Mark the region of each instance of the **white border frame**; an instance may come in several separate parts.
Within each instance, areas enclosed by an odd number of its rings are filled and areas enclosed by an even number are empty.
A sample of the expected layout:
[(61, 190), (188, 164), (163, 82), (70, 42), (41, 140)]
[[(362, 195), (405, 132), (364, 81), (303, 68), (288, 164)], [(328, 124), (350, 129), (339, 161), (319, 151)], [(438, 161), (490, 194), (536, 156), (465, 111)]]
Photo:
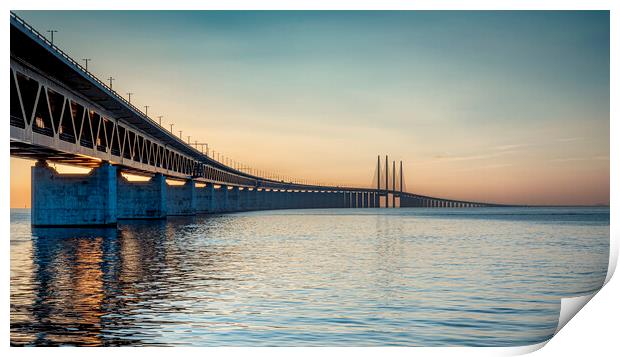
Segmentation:
[[(273, 9), (338, 10), (342, 9), (375, 10), (405, 9), (414, 10), (579, 10), (610, 10), (610, 54), (611, 58), (610, 78), (610, 197), (611, 214), (610, 237), (610, 268), (607, 278), (607, 285), (593, 298), (594, 302), (586, 305), (580, 313), (558, 335), (551, 339), (539, 354), (548, 356), (569, 355), (582, 355), (593, 352), (604, 355), (612, 355), (617, 352), (617, 332), (619, 312), (620, 283), (616, 280), (610, 280), (617, 263), (620, 214), (614, 207), (620, 196), (619, 156), (620, 141), (618, 118), (618, 102), (612, 98), (620, 98), (618, 90), (619, 75), (618, 66), (612, 65), (620, 63), (618, 52), (620, 41), (619, 31), (620, 27), (618, 12), (620, 8), (620, 1), (606, 0), (577, 1), (573, 0), (478, 0), (474, 1), (454, 0), (417, 1), (393, 0), (376, 1), (364, 0), (299, 0), (295, 1), (277, 0), (266, 0), (262, 1), (242, 0), (215, 1), (177, 0), (173, 2), (149, 3), (138, 0), (92, 0), (87, 2), (72, 0), (57, 0), (53, 2), (41, 0), (7, 0), (0, 5), (5, 9), (5, 21), (9, 20), (8, 11), (12, 9), (35, 10), (82, 9), (86, 10), (115, 9), (119, 10), (140, 9), (259, 9), (266, 10)], [(127, 355), (138, 352), (152, 354), (185, 353), (200, 355), (207, 353), (241, 355), (262, 354), (273, 356), (288, 356), (292, 353), (303, 356), (352, 354), (358, 355), (381, 354), (408, 356), (412, 353), (443, 356), (454, 355), (510, 355), (530, 352), (545, 345), (545, 344), (515, 348), (390, 348), (351, 348), (344, 351), (338, 348), (266, 348), (261, 349), (245, 348), (212, 348), (208, 350), (190, 348), (158, 349), (154, 348), (140, 349), (116, 348), (113, 353)], [(4, 203), (0, 206), (0, 222), (5, 234), (4, 248), (1, 253), (3, 259), (5, 276), (10, 276), (9, 203), (10, 181), (8, 175), (0, 177), (0, 195)], [(2, 315), (5, 320), (1, 327), (3, 335), (10, 340), (9, 329), (10, 304), (9, 281), (4, 281)], [(83, 353), (82, 349), (41, 349), (20, 349), (19, 354), (34, 355), (44, 354), (61, 355)], [(0, 132), (4, 137), (0, 159), (0, 167), (9, 167), (9, 125), (0, 126)], [(0, 34), (2, 41), (3, 60), (9, 67), (9, 27), (7, 23)], [(9, 86), (2, 86), (2, 108), (9, 108)], [(112, 353), (106, 348), (88, 349), (89, 354), (100, 355)], [(5, 341), (5, 353), (17, 353), (16, 348), (8, 348), (10, 342)]]

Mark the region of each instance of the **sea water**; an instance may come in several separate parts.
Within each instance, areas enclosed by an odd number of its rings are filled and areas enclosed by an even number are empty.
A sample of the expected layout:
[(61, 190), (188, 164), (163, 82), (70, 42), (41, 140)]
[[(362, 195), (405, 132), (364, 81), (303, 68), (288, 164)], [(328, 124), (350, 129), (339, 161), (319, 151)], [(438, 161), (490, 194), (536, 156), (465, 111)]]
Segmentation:
[(478, 208), (326, 209), (263, 211), (189, 217), (172, 217), (159, 221), (121, 221), (117, 228), (99, 229), (31, 228), (29, 209), (11, 209), (11, 238), (10, 336), (12, 345), (72, 345), (117, 346), (125, 345), (222, 346), (511, 346), (533, 344), (549, 339), (556, 329), (562, 297), (585, 295), (600, 288), (606, 276), (609, 250), (609, 208), (557, 207), (549, 208)]

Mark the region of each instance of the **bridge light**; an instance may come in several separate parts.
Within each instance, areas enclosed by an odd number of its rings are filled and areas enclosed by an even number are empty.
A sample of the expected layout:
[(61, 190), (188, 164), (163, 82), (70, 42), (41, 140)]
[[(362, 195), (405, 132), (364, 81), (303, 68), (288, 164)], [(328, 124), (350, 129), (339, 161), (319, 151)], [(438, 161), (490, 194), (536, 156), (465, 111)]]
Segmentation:
[(51, 35), (51, 45), (55, 44), (54, 43), (54, 33), (58, 32), (58, 30), (47, 30), (46, 32), (50, 33)]
[(82, 59), (85, 63), (85, 71), (88, 72), (88, 62), (92, 60), (89, 58), (84, 58)]
[[(131, 105), (131, 95), (135, 93), (129, 92), (127, 93), (128, 97), (128, 101)], [(87, 67), (86, 68), (87, 70)]]

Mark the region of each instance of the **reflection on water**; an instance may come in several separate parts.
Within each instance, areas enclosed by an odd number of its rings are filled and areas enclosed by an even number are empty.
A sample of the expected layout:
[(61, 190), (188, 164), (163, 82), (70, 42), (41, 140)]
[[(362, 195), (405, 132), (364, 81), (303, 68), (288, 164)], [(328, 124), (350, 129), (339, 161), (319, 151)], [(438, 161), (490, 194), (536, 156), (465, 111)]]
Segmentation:
[(349, 345), (487, 345), (502, 346), (532, 344), (550, 338), (557, 324), (560, 297), (584, 294), (600, 287), (606, 274), (609, 245), (609, 210), (605, 208), (538, 208), (518, 209), (496, 208), (492, 209), (306, 210), (255, 212), (142, 222), (129, 220), (115, 229), (31, 229), (29, 210), (11, 210), (11, 344), (16, 345)]

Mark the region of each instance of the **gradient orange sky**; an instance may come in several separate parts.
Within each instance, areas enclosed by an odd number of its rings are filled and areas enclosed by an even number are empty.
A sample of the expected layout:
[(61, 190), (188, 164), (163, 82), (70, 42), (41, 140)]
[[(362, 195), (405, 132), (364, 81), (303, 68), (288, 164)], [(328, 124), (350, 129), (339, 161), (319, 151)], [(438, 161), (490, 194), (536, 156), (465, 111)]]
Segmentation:
[[(446, 198), (521, 204), (609, 204), (609, 12), (455, 12), (451, 11), (395, 12), (145, 12), (21, 11), (17, 13), (41, 31), (56, 28), (55, 43), (76, 59), (90, 57), (89, 69), (101, 78), (115, 77), (114, 88), (120, 93), (133, 92), (132, 101), (139, 106), (150, 105), (149, 114), (154, 118), (162, 114), (165, 127), (173, 121), (174, 127), (227, 156), (251, 166), (328, 183), (371, 186), (377, 154), (390, 155), (390, 159), (403, 160), (407, 191)], [(11, 207), (30, 206), (30, 161), (11, 158)]]

